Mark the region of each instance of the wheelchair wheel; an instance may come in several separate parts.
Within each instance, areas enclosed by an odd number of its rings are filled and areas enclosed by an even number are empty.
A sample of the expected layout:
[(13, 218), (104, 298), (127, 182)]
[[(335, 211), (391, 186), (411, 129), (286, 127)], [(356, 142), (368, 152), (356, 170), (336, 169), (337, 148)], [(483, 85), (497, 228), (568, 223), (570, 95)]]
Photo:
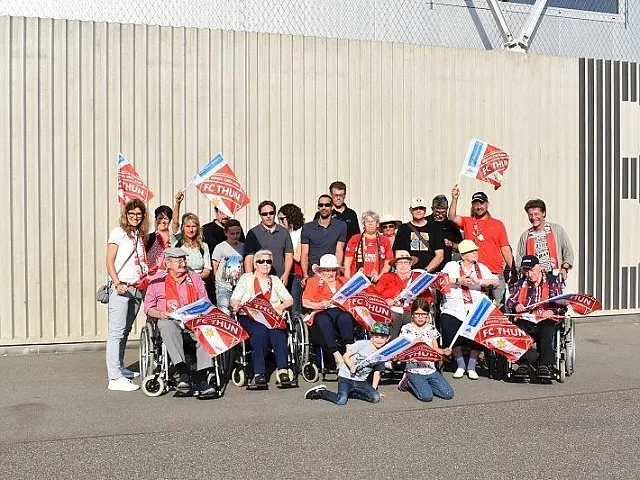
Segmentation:
[(164, 380), (161, 376), (156, 374), (157, 375), (149, 375), (144, 378), (141, 385), (143, 391), (147, 396), (152, 397), (158, 397), (164, 393), (166, 388), (166, 385)]
[(574, 374), (575, 370), (576, 347), (575, 340), (575, 326), (573, 318), (569, 317), (565, 319), (565, 345), (566, 367), (566, 372), (569, 376)]
[(231, 379), (232, 383), (237, 387), (241, 387), (245, 385), (245, 379), (246, 379), (244, 370), (238, 367), (235, 367), (232, 372)]
[(564, 383), (566, 378), (566, 363), (564, 359), (561, 359), (559, 363), (558, 374), (558, 382), (560, 383)]
[(303, 320), (298, 317), (294, 317), (293, 322), (293, 336), (294, 360), (300, 371), (302, 366), (309, 361), (309, 336), (307, 327)]
[(310, 362), (306, 362), (302, 367), (302, 375), (304, 380), (309, 383), (314, 383), (318, 381), (320, 373), (318, 368), (315, 364)]
[(151, 374), (153, 370), (154, 356), (154, 348), (153, 343), (148, 326), (146, 325), (141, 329), (140, 336), (139, 367), (141, 376), (144, 378)]

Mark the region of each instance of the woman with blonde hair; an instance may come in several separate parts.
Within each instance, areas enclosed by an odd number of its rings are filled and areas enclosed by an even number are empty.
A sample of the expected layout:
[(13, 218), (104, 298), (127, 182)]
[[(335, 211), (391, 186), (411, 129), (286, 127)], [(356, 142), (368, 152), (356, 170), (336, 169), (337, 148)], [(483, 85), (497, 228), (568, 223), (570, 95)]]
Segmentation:
[(145, 239), (148, 232), (148, 223), (146, 205), (140, 200), (134, 199), (126, 203), (121, 212), (119, 226), (111, 231), (108, 240), (105, 264), (111, 284), (108, 306), (108, 329), (106, 349), (106, 362), (109, 381), (108, 390), (127, 391), (137, 390), (139, 387), (130, 381), (137, 374), (125, 368), (123, 362), (126, 343), (134, 321), (141, 305), (149, 269), (146, 256)]
[(211, 255), (208, 246), (203, 240), (203, 231), (198, 216), (193, 213), (185, 213), (182, 217), (181, 225), (177, 225), (181, 202), (185, 196), (180, 190), (176, 195), (174, 207), (174, 214), (172, 222), (172, 228), (173, 232), (178, 232), (171, 234), (172, 246), (181, 248), (188, 254), (187, 259), (187, 267), (200, 274), (201, 278), (204, 280), (208, 278), (212, 270)]

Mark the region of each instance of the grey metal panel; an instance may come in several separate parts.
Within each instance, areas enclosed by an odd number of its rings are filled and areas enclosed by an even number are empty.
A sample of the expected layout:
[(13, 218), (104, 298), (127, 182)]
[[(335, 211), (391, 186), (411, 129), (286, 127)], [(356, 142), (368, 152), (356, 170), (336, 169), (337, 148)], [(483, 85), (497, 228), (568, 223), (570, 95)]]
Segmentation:
[(612, 174), (613, 170), (612, 153), (612, 110), (611, 106), (612, 90), (612, 80), (611, 61), (605, 61), (604, 66), (604, 165), (605, 178), (604, 179), (603, 203), (604, 209), (603, 219), (604, 225), (604, 237), (603, 241), (604, 249), (604, 281), (603, 283), (604, 293), (602, 298), (604, 303), (603, 306), (607, 310), (611, 308), (612, 286), (612, 258), (613, 254), (612, 247), (612, 205), (620, 200), (612, 198)]
[(629, 165), (630, 159), (626, 157), (622, 157), (622, 199), (628, 199), (630, 191)]
[(603, 277), (603, 250), (602, 245), (604, 241), (604, 234), (603, 236), (605, 218), (603, 205), (604, 201), (604, 138), (607, 133), (604, 129), (603, 94), (604, 89), (603, 66), (603, 60), (596, 60), (596, 96), (595, 101), (596, 129), (596, 145), (595, 166), (594, 172), (596, 179), (595, 201), (594, 205), (595, 213), (595, 222), (596, 228), (594, 233), (593, 244), (595, 252), (595, 276), (596, 282), (595, 291), (597, 298), (602, 299), (604, 286), (601, 280)]
[(623, 266), (621, 270), (621, 277), (622, 281), (621, 290), (621, 309), (625, 309), (629, 308), (629, 267)]
[(613, 265), (612, 308), (616, 309), (620, 308), (620, 236), (620, 204), (621, 198), (620, 177), (621, 173), (620, 160), (620, 103), (621, 99), (620, 90), (620, 62), (616, 61), (613, 68), (614, 77), (613, 84), (613, 202), (613, 214), (612, 218), (613, 224)]
[(638, 158), (635, 157), (630, 159), (630, 173), (629, 171), (630, 179), (630, 193), (629, 197), (633, 199), (637, 199), (639, 195), (638, 188)]
[(638, 296), (637, 290), (638, 286), (638, 267), (634, 266), (629, 268), (629, 308), (635, 308), (639, 305), (637, 300)]
[(637, 65), (634, 61), (629, 64), (630, 72), (630, 98), (629, 98), (631, 102), (636, 102), (638, 97), (638, 93), (637, 70)]
[(629, 66), (628, 62), (622, 62), (622, 101), (628, 101), (629, 97)]
[[(581, 265), (585, 265), (586, 257), (586, 211), (587, 197), (586, 190), (587, 150), (586, 145), (587, 141), (586, 136), (587, 117), (586, 106), (586, 60), (583, 58), (579, 58), (579, 112), (578, 116), (579, 128), (579, 144), (578, 148), (579, 154), (579, 166), (578, 173), (579, 183), (578, 187), (579, 191), (579, 263)], [(579, 274), (579, 287), (581, 291), (585, 291), (586, 285), (586, 269), (581, 268)]]
[(586, 200), (589, 206), (587, 221), (587, 249), (585, 261), (582, 265), (587, 269), (586, 291), (595, 293), (595, 250), (594, 246), (595, 238), (595, 217), (594, 212), (595, 202), (596, 160), (595, 162), (596, 126), (595, 118), (596, 102), (595, 68), (593, 59), (587, 60), (587, 103), (588, 107), (587, 128), (588, 141), (587, 154), (587, 164), (586, 168), (587, 180)]

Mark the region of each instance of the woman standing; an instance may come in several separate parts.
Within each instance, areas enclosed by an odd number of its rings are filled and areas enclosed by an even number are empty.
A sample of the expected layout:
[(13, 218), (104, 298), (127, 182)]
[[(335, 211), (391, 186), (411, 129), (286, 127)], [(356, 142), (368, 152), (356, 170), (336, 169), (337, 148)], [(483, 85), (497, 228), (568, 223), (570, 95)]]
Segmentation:
[(235, 219), (228, 219), (224, 226), (225, 235), (227, 240), (216, 245), (212, 254), (212, 262), (213, 272), (215, 279), (215, 287), (217, 307), (225, 313), (230, 315), (229, 304), (232, 293), (239, 279), (244, 272), (243, 264), (244, 248), (244, 243), (239, 241), (241, 234), (241, 225), (239, 221)]
[(396, 233), (397, 229), (402, 223), (401, 221), (396, 219), (393, 215), (386, 214), (381, 217), (379, 225), (379, 232), (383, 234), (389, 241), (392, 246), (395, 240)]
[(148, 236), (145, 245), (150, 272), (154, 273), (158, 270), (166, 270), (164, 251), (171, 246), (171, 235), (169, 229), (173, 214), (172, 209), (166, 205), (161, 205), (155, 209), (155, 216), (156, 230)]
[(146, 206), (142, 201), (136, 199), (127, 202), (122, 210), (118, 227), (112, 230), (109, 236), (105, 264), (112, 284), (108, 305), (108, 329), (106, 351), (106, 362), (109, 381), (108, 390), (133, 391), (140, 388), (130, 381), (137, 374), (125, 368), (123, 363), (126, 343), (143, 298), (142, 286), (147, 277), (149, 270), (147, 262), (144, 240), (148, 231), (148, 224)]
[[(478, 247), (472, 240), (464, 240), (457, 245), (462, 261), (452, 261), (447, 263), (442, 271), (449, 276), (451, 287), (450, 292), (445, 294), (442, 299), (440, 320), (442, 332), (443, 345), (449, 346), (459, 328), (474, 304), (480, 299), (487, 288), (496, 288), (499, 284), (498, 278), (484, 265), (478, 262)], [(457, 363), (457, 369), (453, 376), (455, 378), (461, 378), (466, 371), (469, 378), (473, 380), (479, 379), (475, 370), (479, 353), (478, 345), (460, 336), (453, 347), (453, 355)], [(466, 343), (470, 349), (469, 361), (466, 366), (461, 347)]]
[(379, 215), (369, 209), (362, 214), (363, 233), (352, 236), (346, 245), (344, 262), (345, 272), (345, 276), (349, 278), (361, 269), (366, 276), (375, 284), (385, 273), (390, 271), (389, 261), (393, 258), (392, 245), (387, 237), (379, 234), (378, 230), (379, 222)]
[[(270, 275), (273, 262), (273, 253), (268, 250), (260, 250), (253, 255), (254, 272), (242, 274), (230, 299), (231, 308), (235, 311), (258, 294), (263, 294), (270, 302), (276, 311), (282, 315), (286, 309), (292, 305), (293, 299), (278, 276)], [(267, 385), (265, 360), (269, 343), (272, 347), (275, 355), (277, 371), (277, 381), (282, 385), (290, 384), (291, 380), (287, 370), (287, 329), (269, 329), (264, 325), (244, 315), (240, 314), (237, 319), (249, 335), (252, 348), (252, 358), (254, 377), (249, 386), (263, 387)]]
[(301, 258), (301, 231), (305, 221), (303, 212), (297, 205), (290, 203), (282, 205), (278, 212), (278, 220), (281, 225), (289, 230), (294, 252), (294, 262), (287, 287), (293, 298), (294, 302), (292, 310), (292, 315), (302, 317), (302, 290), (301, 281), (303, 274), (300, 262)]

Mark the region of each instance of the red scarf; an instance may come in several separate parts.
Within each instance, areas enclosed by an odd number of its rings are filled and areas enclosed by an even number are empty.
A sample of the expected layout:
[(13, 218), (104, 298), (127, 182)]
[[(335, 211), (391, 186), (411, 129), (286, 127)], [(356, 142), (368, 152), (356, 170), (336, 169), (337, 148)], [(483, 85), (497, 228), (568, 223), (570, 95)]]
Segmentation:
[[(472, 304), (472, 299), (471, 295), (470, 290), (467, 286), (461, 285), (460, 286), (462, 293), (463, 300), (465, 304)], [(478, 280), (481, 280), (482, 278), (481, 272), (477, 261), (473, 265), (475, 269), (476, 276)], [(462, 262), (459, 262), (460, 268), (460, 279), (464, 278), (466, 275), (462, 266)], [(482, 287), (481, 290), (483, 292), (486, 290)]]
[[(534, 299), (534, 303), (544, 300), (549, 299), (549, 285), (543, 276), (540, 285), (531, 284), (529, 281), (525, 280), (520, 289), (517, 296), (517, 303), (518, 303), (526, 307), (528, 303), (530, 289), (533, 288), (537, 289), (536, 296)], [(539, 308), (534, 309), (531, 313), (537, 314), (541, 314), (544, 309), (541, 305)]]
[[(178, 285), (171, 275), (166, 275), (164, 280), (165, 290), (165, 294), (167, 309), (174, 311), (180, 307), (184, 306), (180, 300), (178, 289)], [(187, 304), (194, 302), (198, 299), (197, 291), (193, 281), (187, 273), (185, 281), (187, 286)]]
[[(559, 268), (559, 263), (555, 239), (554, 235), (549, 224), (545, 223), (544, 230), (546, 237), (547, 246), (549, 253), (550, 260), (552, 265), (552, 270)], [(536, 255), (534, 238), (536, 231), (533, 227), (528, 230), (526, 245), (526, 255)]]
[(254, 291), (255, 295), (259, 295), (261, 293), (263, 294), (265, 298), (269, 301), (271, 300), (272, 282), (271, 277), (268, 277), (268, 283), (267, 290), (265, 293), (262, 289), (261, 285), (257, 276), (254, 276)]

